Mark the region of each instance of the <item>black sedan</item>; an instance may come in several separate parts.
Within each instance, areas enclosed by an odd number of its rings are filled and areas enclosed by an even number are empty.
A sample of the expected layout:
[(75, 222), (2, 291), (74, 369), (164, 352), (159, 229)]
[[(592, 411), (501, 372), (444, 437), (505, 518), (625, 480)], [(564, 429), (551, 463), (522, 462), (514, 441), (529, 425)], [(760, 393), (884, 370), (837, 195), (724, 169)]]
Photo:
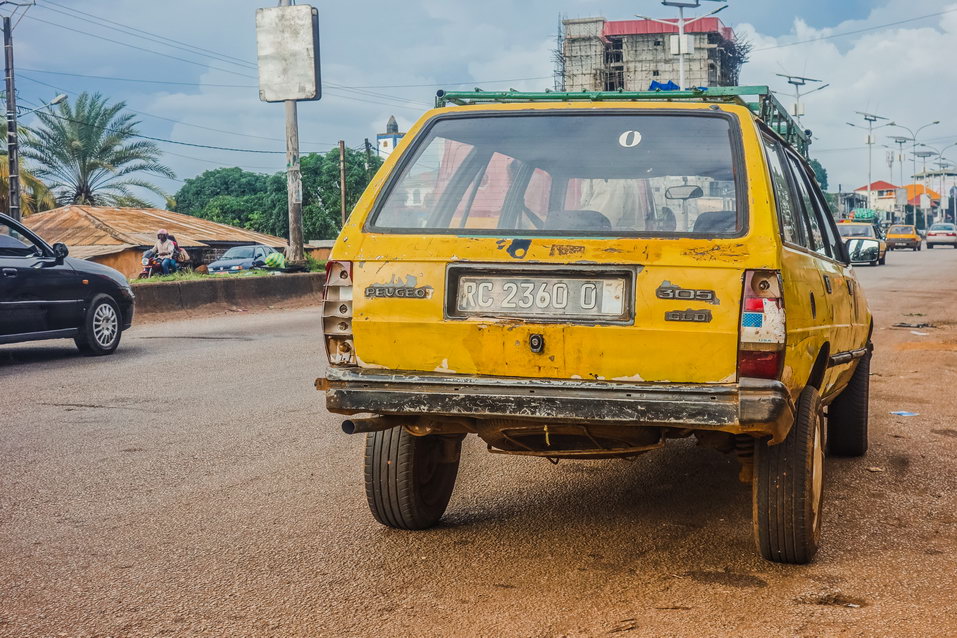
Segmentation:
[(0, 214), (0, 344), (46, 339), (73, 338), (82, 353), (100, 356), (114, 352), (119, 344), (122, 331), (130, 327), (133, 315), (133, 293), (128, 281), (116, 270), (96, 263), (70, 258), (66, 244), (57, 243), (52, 246), (8, 216)]

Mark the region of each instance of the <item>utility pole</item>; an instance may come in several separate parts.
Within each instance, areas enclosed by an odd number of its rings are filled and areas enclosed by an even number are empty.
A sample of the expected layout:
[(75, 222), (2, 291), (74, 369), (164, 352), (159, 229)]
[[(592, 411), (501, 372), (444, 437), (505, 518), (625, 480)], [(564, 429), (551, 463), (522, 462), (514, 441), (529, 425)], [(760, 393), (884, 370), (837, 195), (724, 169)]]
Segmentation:
[[(939, 193), (940, 197), (939, 204), (939, 211), (943, 215), (943, 208), (945, 183), (945, 172), (944, 168), (945, 164), (943, 155), (945, 151), (957, 145), (957, 143), (953, 143), (938, 149), (925, 143), (919, 145), (934, 152), (932, 154), (937, 156), (939, 184)], [(926, 179), (926, 159), (925, 161), (925, 181)]]
[[(894, 127), (903, 129), (909, 132), (911, 137), (902, 139), (912, 142), (913, 173), (912, 178), (916, 180), (917, 170), (916, 171), (917, 151), (917, 138), (920, 132), (925, 128), (941, 123), (937, 120), (926, 124), (914, 130), (899, 124), (890, 124)], [(915, 227), (917, 224), (917, 216), (915, 211), (914, 221)], [(916, 181), (914, 191), (916, 196)], [(895, 137), (895, 142), (899, 139)], [(925, 222), (925, 232), (927, 230)], [(906, 203), (905, 205), (905, 212), (906, 210)]]
[(366, 158), (365, 161), (365, 167), (366, 177), (367, 183), (371, 178), (370, 174), (370, 170), (372, 163), (372, 157), (371, 144), (368, 138), (365, 138), (364, 142)]
[(20, 220), (21, 216), (18, 147), (17, 112), (14, 76), (14, 65), (11, 18), (4, 15), (3, 20), (4, 50), (5, 56), (5, 79), (8, 160), (9, 166), (8, 188), (9, 215), (16, 220)]
[[(686, 27), (692, 23), (707, 17), (712, 16), (727, 8), (727, 3), (704, 15), (685, 21), (684, 12), (685, 8), (700, 8), (702, 1), (725, 2), (729, 0), (661, 0), (662, 5), (678, 8), (679, 14), (677, 25), (679, 34), (678, 38), (679, 76), (679, 87), (682, 91), (686, 89), (685, 76), (684, 56), (689, 53), (686, 40)], [(635, 16), (637, 17), (674, 27), (676, 22), (653, 18), (641, 15)]]
[[(923, 187), (921, 195), (926, 195), (932, 207), (932, 199), (928, 193), (928, 187), (926, 182), (928, 181), (927, 170), (926, 166), (927, 158), (937, 154), (932, 151), (923, 150), (915, 152), (915, 158), (922, 158), (922, 179), (924, 183), (920, 185)], [(918, 194), (918, 199), (924, 222), (925, 230), (929, 228), (928, 211), (925, 210), (923, 206), (923, 198)]]
[[(888, 118), (864, 112), (856, 112), (857, 114), (862, 115), (867, 123), (866, 128), (856, 124), (848, 122), (848, 125), (858, 128), (862, 128), (868, 131), (867, 141), (868, 153), (868, 163), (867, 206), (869, 210), (873, 207), (872, 198), (872, 171), (873, 161), (872, 157), (873, 146), (875, 142), (873, 134), (874, 127), (874, 123), (880, 120), (888, 120)], [(893, 126), (894, 122), (889, 122), (875, 128), (880, 128), (884, 126)]]
[[(801, 99), (802, 95), (801, 88), (809, 82), (820, 83), (824, 81), (811, 78), (781, 74), (776, 74), (777, 76), (786, 78), (788, 83), (793, 85), (795, 89), (795, 102), (792, 113), (800, 127), (804, 111)], [(803, 94), (805, 96), (828, 87), (829, 84), (822, 85)]]
[[(289, 253), (287, 257), (292, 264), (301, 264), (305, 262), (303, 235), (302, 200), (302, 191), (297, 104), (296, 100), (285, 100), (286, 153), (287, 171), (287, 193), (289, 224)], [(285, 7), (292, 6), (291, 0), (280, 0), (279, 6)]]
[[(898, 189), (903, 189), (905, 193), (905, 201), (898, 212), (900, 213), (900, 219), (894, 221), (904, 221), (906, 218), (906, 189), (904, 183), (904, 161), (905, 157), (903, 153), (903, 147), (911, 139), (903, 136), (894, 136), (889, 138), (899, 146), (898, 153), (898, 159), (900, 171), (900, 179)], [(897, 210), (896, 201), (895, 199), (895, 210)]]
[(347, 196), (346, 181), (345, 146), (344, 140), (340, 140), (338, 144), (339, 150), (340, 189), (341, 215), (342, 226), (345, 226), (347, 219), (347, 205), (346, 200)]

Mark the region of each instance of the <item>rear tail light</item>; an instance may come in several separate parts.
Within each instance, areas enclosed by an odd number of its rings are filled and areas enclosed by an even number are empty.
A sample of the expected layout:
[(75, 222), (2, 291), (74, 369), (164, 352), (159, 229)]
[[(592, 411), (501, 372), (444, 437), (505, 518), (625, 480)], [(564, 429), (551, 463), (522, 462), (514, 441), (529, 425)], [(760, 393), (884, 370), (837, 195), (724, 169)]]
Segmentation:
[(740, 377), (753, 377), (769, 379), (777, 379), (780, 375), (785, 343), (785, 313), (779, 272), (770, 270), (750, 270), (745, 271), (738, 355), (738, 371)]
[(344, 261), (329, 261), (326, 265), (326, 276), (323, 294), (323, 328), (325, 345), (329, 363), (333, 365), (356, 365), (356, 358), (352, 331), (353, 297), (352, 263)]

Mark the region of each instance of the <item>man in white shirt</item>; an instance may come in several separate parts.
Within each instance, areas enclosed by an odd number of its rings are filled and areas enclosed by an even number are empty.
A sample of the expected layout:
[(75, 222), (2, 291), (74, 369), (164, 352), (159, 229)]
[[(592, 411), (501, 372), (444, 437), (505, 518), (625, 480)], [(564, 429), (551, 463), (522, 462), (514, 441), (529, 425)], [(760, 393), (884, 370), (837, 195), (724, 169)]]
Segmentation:
[(177, 270), (177, 263), (175, 257), (175, 244), (169, 237), (169, 232), (165, 229), (160, 229), (157, 233), (157, 240), (153, 247), (153, 250), (156, 256), (162, 263), (163, 274), (167, 275)]

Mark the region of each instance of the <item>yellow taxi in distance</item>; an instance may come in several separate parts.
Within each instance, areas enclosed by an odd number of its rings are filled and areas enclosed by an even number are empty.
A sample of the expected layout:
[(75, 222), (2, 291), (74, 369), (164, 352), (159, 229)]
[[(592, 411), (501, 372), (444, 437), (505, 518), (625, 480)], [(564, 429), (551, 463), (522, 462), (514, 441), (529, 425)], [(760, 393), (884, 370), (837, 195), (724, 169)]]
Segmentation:
[(491, 452), (558, 460), (630, 457), (665, 446), (670, 439), (690, 437), (740, 459), (740, 478), (752, 486), (755, 542), (762, 556), (773, 561), (802, 564), (812, 559), (819, 545), (826, 449), (829, 454), (860, 456), (867, 449), (868, 391), (872, 319), (847, 253), (872, 254), (877, 242), (863, 238), (846, 247), (804, 156), (808, 138), (766, 87), (728, 87), (698, 91), (659, 93), (439, 92), (437, 106), (416, 123), (372, 180), (335, 243), (328, 265), (322, 322), (329, 369), (316, 383), (330, 411), (345, 415), (344, 432), (366, 434), (364, 474), (369, 507), (379, 523), (404, 530), (436, 525), (447, 508), (457, 474), (463, 438), (478, 435)]
[(889, 226), (886, 237), (886, 243), (889, 250), (893, 250), (899, 248), (910, 248), (916, 251), (921, 251), (922, 240), (914, 225), (896, 225)]
[(886, 262), (886, 253), (888, 246), (887, 242), (880, 238), (873, 224), (869, 223), (848, 221), (845, 220), (838, 224), (840, 234), (845, 242), (852, 239), (860, 239), (864, 238), (876, 240), (879, 244), (879, 248), (875, 257), (867, 262), (871, 265), (884, 265)]

